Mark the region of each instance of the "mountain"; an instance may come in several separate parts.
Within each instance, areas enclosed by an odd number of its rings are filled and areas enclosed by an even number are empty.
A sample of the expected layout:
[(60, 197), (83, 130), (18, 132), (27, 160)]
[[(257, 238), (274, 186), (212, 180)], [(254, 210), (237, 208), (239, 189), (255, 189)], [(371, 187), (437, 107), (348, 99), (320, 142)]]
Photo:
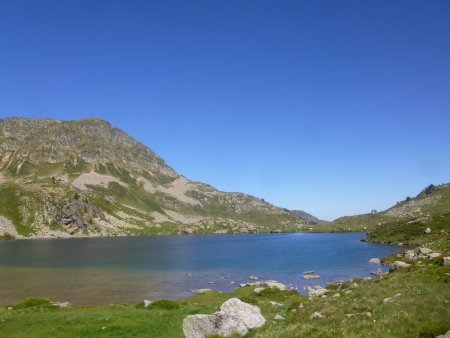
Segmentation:
[(300, 219), (313, 224), (317, 224), (327, 222), (322, 220), (321, 220), (314, 216), (304, 211), (300, 210), (291, 210), (291, 214), (292, 213), (297, 217)]
[(0, 118), (0, 236), (7, 238), (36, 237), (40, 238), (82, 236), (106, 236), (129, 235), (271, 232), (298, 231), (309, 223), (292, 215), (289, 211), (270, 204), (261, 199), (246, 194), (221, 192), (209, 185), (192, 181), (179, 174), (150, 149), (104, 120), (94, 118), (72, 121), (61, 121), (44, 119)]
[(361, 215), (342, 217), (328, 223), (317, 225), (311, 230), (315, 232), (334, 232), (359, 231), (368, 233), (367, 241), (386, 243), (399, 244), (411, 246), (433, 243), (437, 243), (437, 247), (445, 248), (450, 246), (450, 183), (438, 185), (430, 185), (424, 189), (416, 197), (409, 197), (386, 210), (381, 212), (374, 211), (370, 213)]

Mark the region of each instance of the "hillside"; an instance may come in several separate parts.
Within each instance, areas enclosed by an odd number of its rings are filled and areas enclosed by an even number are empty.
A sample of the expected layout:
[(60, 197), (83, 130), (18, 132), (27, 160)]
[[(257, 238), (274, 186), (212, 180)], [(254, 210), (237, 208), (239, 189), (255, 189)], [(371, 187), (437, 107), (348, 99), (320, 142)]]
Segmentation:
[(291, 210), (291, 212), (299, 218), (308, 222), (313, 223), (311, 224), (325, 223), (326, 221), (321, 220), (314, 216), (304, 211), (300, 210)]
[(297, 218), (287, 210), (279, 208), (253, 196), (240, 193), (227, 193), (219, 191), (207, 184), (191, 181), (176, 172), (151, 150), (119, 129), (100, 119), (87, 119), (75, 121), (60, 121), (45, 119), (6, 118), (0, 120), (0, 235), (4, 238), (37, 238), (86, 236), (165, 234), (235, 233), (297, 231), (309, 223)]
[(450, 242), (450, 184), (443, 184), (438, 186), (430, 185), (421, 192), (415, 198), (408, 198), (383, 212), (343, 217), (335, 220), (329, 223), (314, 226), (313, 231), (318, 232), (338, 232), (359, 231), (368, 233), (367, 240), (373, 242), (392, 243), (410, 246), (432, 243), (441, 243), (442, 248), (446, 247)]

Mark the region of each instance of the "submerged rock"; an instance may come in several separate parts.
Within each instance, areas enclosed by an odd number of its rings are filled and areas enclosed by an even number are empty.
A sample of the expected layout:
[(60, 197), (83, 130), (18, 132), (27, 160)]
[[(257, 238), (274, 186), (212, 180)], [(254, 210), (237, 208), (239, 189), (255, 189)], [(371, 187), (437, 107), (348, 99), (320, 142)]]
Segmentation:
[(212, 291), (212, 289), (206, 288), (202, 289), (199, 289), (191, 290), (192, 293), (199, 294), (203, 294), (207, 292)]
[(265, 324), (265, 319), (261, 314), (260, 309), (256, 306), (245, 303), (236, 298), (232, 298), (223, 303), (219, 311), (211, 315), (200, 314), (187, 316), (183, 321), (183, 332), (186, 338), (203, 338), (209, 335), (222, 335), (226, 337), (236, 334), (242, 336), (248, 333), (249, 330), (261, 327)]
[(318, 275), (304, 275), (303, 278), (309, 280), (314, 279), (318, 279), (321, 277)]

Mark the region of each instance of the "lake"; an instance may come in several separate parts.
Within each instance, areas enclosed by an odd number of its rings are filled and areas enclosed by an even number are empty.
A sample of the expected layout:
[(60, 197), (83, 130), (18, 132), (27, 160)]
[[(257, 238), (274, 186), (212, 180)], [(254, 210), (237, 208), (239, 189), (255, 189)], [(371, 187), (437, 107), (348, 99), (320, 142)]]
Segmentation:
[[(178, 298), (189, 296), (192, 289), (208, 288), (230, 292), (239, 283), (248, 282), (250, 275), (263, 279), (274, 279), (301, 289), (306, 285), (322, 285), (335, 280), (369, 276), (371, 271), (375, 271), (378, 267), (367, 263), (371, 257), (383, 257), (400, 250), (400, 247), (362, 242), (365, 235), (360, 233), (338, 234), (315, 234), (294, 233), (290, 234), (248, 234), (226, 235), (130, 237), (0, 241), (0, 305), (12, 304), (27, 297), (45, 297), (57, 301), (66, 301), (79, 305), (100, 305), (116, 303), (135, 303), (145, 299)], [(320, 279), (307, 281), (302, 278), (302, 271), (312, 270), (321, 275)]]

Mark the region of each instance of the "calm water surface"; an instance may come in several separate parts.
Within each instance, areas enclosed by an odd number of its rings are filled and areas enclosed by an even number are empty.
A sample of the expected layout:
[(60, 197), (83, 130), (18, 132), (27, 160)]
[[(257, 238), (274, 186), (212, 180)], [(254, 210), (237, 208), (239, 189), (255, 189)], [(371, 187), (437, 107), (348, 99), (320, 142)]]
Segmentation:
[[(38, 240), (25, 240), (0, 242), (0, 305), (9, 304), (27, 297), (45, 297), (60, 301), (68, 301), (74, 304), (86, 305), (137, 302), (144, 299), (177, 298), (188, 296), (191, 289), (210, 288), (229, 292), (237, 285), (230, 285), (231, 280), (237, 283), (246, 282), (251, 274), (262, 279), (274, 279), (301, 289), (305, 285), (322, 285), (333, 280), (367, 276), (378, 267), (367, 263), (371, 257), (383, 257), (399, 250), (399, 247), (361, 242), (365, 234), (296, 234), (286, 234), (175, 236), (68, 239)], [(302, 271), (313, 270), (322, 277), (318, 280), (306, 281), (302, 278)]]

